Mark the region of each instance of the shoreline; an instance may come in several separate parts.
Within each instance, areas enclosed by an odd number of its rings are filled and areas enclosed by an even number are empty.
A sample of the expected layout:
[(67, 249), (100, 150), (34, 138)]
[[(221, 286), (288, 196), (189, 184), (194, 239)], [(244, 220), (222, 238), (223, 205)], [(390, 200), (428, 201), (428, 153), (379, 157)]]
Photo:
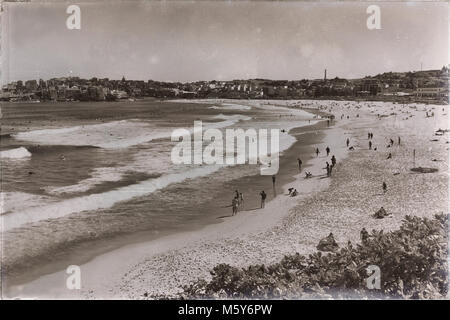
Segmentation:
[[(422, 211), (423, 207), (431, 210), (430, 203), (418, 201), (417, 195), (432, 197), (432, 190), (428, 190), (426, 186), (442, 185), (448, 189), (447, 173), (442, 171), (437, 175), (411, 175), (404, 166), (398, 167), (398, 162), (391, 162), (394, 167), (386, 167), (384, 142), (387, 133), (401, 131), (403, 144), (421, 147), (428, 137), (415, 137), (415, 126), (408, 128), (398, 125), (397, 116), (378, 120), (374, 114), (364, 113), (357, 109), (352, 111), (352, 119), (340, 121), (338, 127), (322, 130), (325, 134), (320, 148), (323, 152), (324, 144), (336, 141), (341, 154), (336, 155), (337, 146), (329, 145), (338, 159), (336, 176), (331, 179), (322, 179), (318, 175), (313, 179), (303, 179), (299, 174), (295, 182), (283, 186), (284, 194), (289, 186), (295, 186), (301, 194), (293, 200), (282, 194), (266, 205), (264, 210), (241, 212), (236, 216), (221, 223), (207, 226), (197, 231), (163, 237), (158, 240), (126, 246), (99, 256), (81, 266), (85, 285), (80, 292), (74, 293), (62, 287), (62, 281), (66, 276), (63, 271), (44, 276), (28, 284), (26, 297), (33, 297), (33, 289), (40, 298), (43, 292), (47, 292), (49, 297), (78, 299), (95, 298), (118, 299), (141, 298), (163, 294), (167, 297), (177, 293), (180, 287), (198, 278), (208, 278), (211, 268), (221, 262), (240, 267), (256, 263), (269, 264), (277, 261), (284, 254), (298, 252), (305, 254), (313, 252), (318, 240), (332, 231), (339, 243), (358, 242), (360, 227), (390, 229), (397, 227), (402, 219), (404, 213), (428, 216), (437, 212)], [(395, 189), (388, 196), (380, 197), (373, 188), (379, 184), (380, 174), (387, 175), (389, 187)], [(304, 165), (303, 171), (312, 171), (314, 175), (324, 173), (323, 166), (325, 159), (320, 156)], [(383, 203), (388, 211), (395, 211), (392, 218), (380, 220), (368, 216)], [(365, 143), (367, 130), (375, 131), (375, 140), (380, 149), (375, 153), (368, 153)], [(345, 161), (341, 160), (350, 153), (345, 146), (343, 137), (348, 135), (355, 139), (355, 149)], [(432, 204), (441, 208), (448, 196), (439, 191)], [(417, 161), (425, 163), (426, 152), (419, 152)], [(393, 182), (395, 170), (400, 170), (401, 181)], [(357, 169), (375, 171), (365, 178)], [(395, 187), (395, 183), (401, 184), (408, 193), (399, 192)], [(402, 156), (400, 148), (394, 154), (394, 158)], [(355, 112), (364, 116), (359, 119), (355, 119)], [(128, 261), (118, 266), (117, 261)], [(422, 181), (418, 189), (416, 180)], [(404, 136), (409, 129), (412, 134)], [(103, 274), (103, 270), (108, 270), (108, 274)], [(445, 168), (445, 162), (439, 165)], [(400, 160), (400, 165), (406, 164)], [(20, 286), (16, 292), (21, 292)], [(366, 189), (371, 191), (362, 193)]]
[[(252, 209), (248, 211), (239, 211), (238, 215), (234, 217), (222, 217), (220, 222), (212, 224), (208, 224), (190, 231), (179, 232), (167, 235), (150, 240), (133, 241), (131, 244), (126, 244), (112, 250), (109, 250), (87, 260), (81, 267), (83, 269), (94, 269), (99, 260), (107, 260), (111, 257), (126, 255), (129, 256), (131, 251), (136, 253), (130, 255), (135, 258), (144, 255), (142, 252), (148, 247), (157, 248), (164, 247), (173, 248), (179, 248), (185, 243), (184, 238), (188, 238), (192, 241), (197, 241), (202, 238), (220, 234), (222, 229), (230, 230), (230, 227), (222, 227), (224, 224), (233, 225), (233, 229), (242, 224), (249, 224), (245, 221), (255, 212), (259, 214), (263, 212), (267, 216), (271, 209), (278, 207), (283, 204), (284, 199), (284, 195), (279, 195), (275, 198), (271, 200), (271, 192), (268, 191), (269, 199), (266, 203), (266, 209)], [(19, 292), (29, 284), (38, 283), (43, 280), (48, 283), (54, 283), (53, 277), (65, 277), (64, 270), (59, 270), (27, 282), (15, 284), (5, 290), (13, 296), (20, 295)], [(323, 120), (318, 123), (292, 129), (289, 133), (295, 136), (310, 134), (316, 135), (327, 130)], [(283, 190), (283, 194), (287, 193), (287, 188), (295, 182), (296, 176), (291, 176), (289, 181), (276, 189)], [(309, 159), (303, 158), (302, 175), (304, 171), (312, 166)], [(310, 142), (302, 148), (311, 148), (308, 158), (314, 159), (312, 155), (313, 149)], [(292, 150), (300, 141), (298, 141), (286, 151)], [(323, 111), (315, 110), (315, 114), (325, 114)], [(322, 172), (323, 170), (317, 166), (316, 170)], [(291, 207), (293, 204), (298, 197), (292, 200)], [(262, 226), (258, 226), (264, 228), (266, 224), (265, 220)], [(68, 298), (74, 298), (70, 292)], [(255, 227), (255, 220), (250, 223)], [(302, 193), (298, 186), (296, 186), (301, 195)], [(280, 211), (282, 214), (289, 209)], [(64, 288), (60, 291), (69, 291)], [(320, 140), (318, 144), (323, 144)], [(119, 260), (128, 260), (122, 258)], [(114, 270), (112, 273), (117, 274)], [(276, 205), (272, 202), (276, 201)], [(323, 141), (323, 138), (318, 139)], [(40, 288), (40, 285), (35, 286)]]
[[(108, 237), (90, 242), (73, 243), (70, 250), (64, 250), (63, 254), (56, 249), (60, 257), (54, 261), (45, 261), (45, 255), (41, 255), (31, 260), (28, 264), (26, 275), (21, 275), (20, 270), (16, 270), (12, 273), (4, 276), (4, 284), (7, 293), (10, 287), (20, 287), (25, 284), (46, 275), (61, 271), (71, 264), (86, 264), (96, 257), (121, 248), (126, 246), (155, 241), (160, 238), (186, 232), (195, 232), (209, 225), (222, 224), (228, 217), (228, 211), (231, 215), (231, 208), (224, 209), (218, 208), (216, 212), (212, 212), (208, 214), (200, 221), (187, 223), (181, 229), (161, 231), (156, 234), (150, 233), (146, 231), (141, 231), (131, 234), (120, 235)], [(323, 121), (318, 120), (318, 123), (304, 125), (291, 129), (290, 133), (295, 130), (295, 136), (302, 135), (311, 135), (311, 131), (321, 130)], [(270, 180), (270, 177), (263, 178), (259, 174), (242, 177), (233, 181), (233, 188), (237, 185), (258, 185), (258, 181), (266, 180)], [(306, 145), (298, 140), (292, 146), (285, 150), (280, 158), (280, 163), (289, 161), (287, 153), (292, 153), (294, 148), (299, 146), (303, 149), (308, 148), (311, 142)], [(287, 180), (291, 181), (294, 178), (288, 172), (278, 178), (277, 190), (280, 184)], [(247, 198), (250, 194), (244, 191), (247, 207), (254, 206), (252, 199)], [(317, 110), (309, 110), (309, 113), (324, 115), (324, 112)], [(267, 204), (272, 200), (272, 192), (267, 191), (268, 195)], [(285, 171), (286, 166), (280, 167), (280, 172)], [(307, 137), (306, 141), (311, 140)]]

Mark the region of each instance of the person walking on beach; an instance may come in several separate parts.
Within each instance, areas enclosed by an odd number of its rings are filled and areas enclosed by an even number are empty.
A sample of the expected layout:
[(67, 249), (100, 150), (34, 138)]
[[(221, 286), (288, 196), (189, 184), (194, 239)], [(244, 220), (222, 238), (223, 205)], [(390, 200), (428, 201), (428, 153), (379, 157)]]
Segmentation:
[(401, 141), (401, 139), (399, 135), (398, 140), (398, 144), (400, 147)]
[(350, 142), (349, 138), (347, 138), (346, 143), (347, 147), (348, 147)]
[(240, 193), (239, 201), (240, 205), (240, 209), (241, 211), (244, 210), (244, 200), (243, 195), (244, 194)]
[(238, 200), (235, 196), (235, 198), (233, 198), (232, 203), (232, 214), (233, 216), (237, 214), (238, 208)]
[(267, 196), (265, 192), (263, 191), (265, 190), (261, 191), (260, 195), (261, 197), (261, 208), (264, 208), (265, 206), (265, 201)]
[(333, 155), (331, 159), (332, 164), (333, 166), (336, 165), (336, 159), (334, 155)]
[(382, 186), (383, 190), (383, 193), (386, 193), (387, 191), (387, 186), (386, 182), (383, 182)]
[(394, 141), (391, 137), (390, 141), (390, 145), (393, 146), (394, 145)]
[(303, 161), (299, 158), (297, 159), (298, 163), (299, 172), (301, 172), (302, 162)]
[(320, 152), (318, 148), (316, 148), (316, 154), (317, 158)]
[(326, 162), (326, 166), (327, 176), (330, 176), (330, 166), (328, 162)]
[(372, 148), (372, 141), (369, 141), (369, 150), (373, 149)]
[(326, 148), (327, 158), (330, 152), (330, 149), (328, 146)]
[(273, 174), (272, 179), (273, 191), (275, 197), (276, 195), (276, 186), (275, 188), (276, 176), (274, 175)]

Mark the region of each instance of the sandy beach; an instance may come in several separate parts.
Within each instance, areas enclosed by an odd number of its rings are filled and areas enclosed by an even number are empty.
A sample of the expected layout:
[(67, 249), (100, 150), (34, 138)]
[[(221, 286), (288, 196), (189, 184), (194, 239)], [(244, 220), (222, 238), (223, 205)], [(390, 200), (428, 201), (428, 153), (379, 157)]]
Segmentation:
[[(448, 116), (442, 106), (421, 105), (402, 105), (374, 102), (319, 101), (272, 101), (271, 104), (317, 109), (335, 115), (335, 121), (320, 131), (323, 136), (320, 143), (310, 147), (309, 154), (303, 158), (303, 169), (291, 183), (278, 187), (283, 190), (283, 194), (279, 194), (262, 209), (239, 212), (237, 216), (223, 218), (221, 223), (212, 224), (201, 229), (162, 237), (152, 241), (129, 245), (98, 256), (81, 266), (82, 278), (82, 290), (66, 290), (65, 281), (67, 276), (64, 270), (44, 276), (26, 284), (10, 288), (9, 297), (40, 297), (83, 299), (90, 298), (123, 299), (153, 298), (163, 294), (167, 297), (174, 295), (185, 285), (198, 278), (208, 279), (210, 270), (219, 263), (227, 263), (234, 266), (243, 267), (253, 264), (270, 264), (279, 260), (286, 254), (315, 252), (318, 241), (332, 232), (339, 244), (358, 242), (361, 228), (391, 230), (398, 228), (405, 214), (429, 217), (448, 210), (448, 132), (440, 136), (434, 135), (437, 129), (448, 129)], [(331, 155), (335, 155), (337, 163), (331, 178), (326, 176), (325, 162), (330, 161)], [(414, 166), (431, 167), (439, 169), (437, 173), (419, 174), (409, 171)], [(384, 219), (374, 219), (371, 215), (383, 206), (392, 215)], [(300, 195), (289, 198), (287, 189), (291, 187), (296, 188)], [(374, 134), (372, 151), (368, 146), (368, 131)], [(305, 180), (304, 171), (310, 171), (314, 177)], [(315, 146), (321, 150), (318, 158), (313, 153)], [(330, 156), (326, 158), (325, 149), (328, 145), (331, 150)], [(382, 182), (387, 183), (387, 193), (382, 192)], [(394, 139), (394, 146), (387, 148), (389, 139)], [(426, 117), (426, 111), (435, 113), (433, 117)], [(353, 150), (346, 148), (347, 137)], [(393, 158), (386, 159), (390, 152)], [(398, 136), (402, 142), (398, 146)]]
[(391, 2), (337, 1), (91, 1), (76, 3), (37, 0), (1, 2), (0, 66), (0, 300), (139, 300), (154, 313), (183, 318), (240, 316), (285, 318), (279, 312), (304, 312), (304, 300), (449, 300), (449, 196), (450, 121), (449, 4), (444, 1)]

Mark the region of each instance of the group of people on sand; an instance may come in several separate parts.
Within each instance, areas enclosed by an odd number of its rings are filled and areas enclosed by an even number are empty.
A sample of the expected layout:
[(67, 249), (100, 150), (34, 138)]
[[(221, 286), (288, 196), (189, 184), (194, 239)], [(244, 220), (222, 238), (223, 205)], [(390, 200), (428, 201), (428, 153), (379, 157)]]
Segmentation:
[[(244, 209), (244, 201), (243, 194), (236, 190), (235, 191), (235, 195), (232, 201), (233, 216), (237, 214), (239, 210), (240, 211)], [(337, 162), (335, 155), (331, 155), (331, 164), (326, 160), (326, 165), (327, 177), (331, 177), (333, 169), (336, 166)], [(260, 208), (265, 208), (265, 202), (267, 198), (267, 195), (263, 189), (260, 194), (261, 203)], [(288, 189), (288, 196), (294, 197), (298, 195), (298, 190), (292, 187)], [(372, 140), (374, 136), (372, 132), (368, 132), (369, 148), (372, 151)], [(300, 157), (297, 159), (298, 169), (301, 173), (303, 163)], [(386, 181), (382, 183), (383, 194), (387, 192), (387, 186)], [(325, 150), (326, 154), (326, 157), (329, 157), (331, 150), (329, 146), (326, 146)], [(305, 171), (305, 178), (312, 178), (312, 173), (308, 171)], [(275, 193), (275, 187), (276, 175), (272, 176), (272, 182), (274, 191)], [(315, 152), (317, 157), (319, 156), (320, 152), (319, 148), (316, 146)], [(350, 144), (350, 140), (348, 137), (346, 140), (346, 145), (348, 148)], [(394, 145), (394, 140), (390, 139), (389, 147)], [(398, 145), (400, 145), (401, 141), (400, 137), (398, 137)], [(389, 159), (393, 156), (390, 152), (387, 159)], [(273, 194), (276, 196), (276, 193)], [(350, 147), (352, 149), (354, 148)]]
[[(236, 215), (238, 212), (244, 210), (244, 201), (243, 194), (237, 190), (235, 190), (235, 195), (232, 201), (232, 216)], [(265, 201), (267, 197), (267, 195), (263, 189), (260, 193), (261, 201), (261, 209), (265, 207)]]
[[(368, 134), (369, 144), (369, 150), (372, 150), (372, 148), (373, 145), (371, 140), (373, 139), (373, 133), (369, 132)], [(388, 146), (387, 144), (386, 148), (390, 148), (393, 147), (395, 142), (394, 141), (391, 137), (389, 140)], [(392, 153), (388, 153), (388, 155), (386, 159), (392, 159)], [(398, 137), (398, 144), (400, 147), (401, 143), (401, 139), (402, 138)], [(375, 147), (373, 149), (375, 151), (378, 149)]]
[[(388, 143), (387, 148), (393, 147), (394, 145), (394, 140), (391, 138), (390, 137), (389, 144)], [(402, 138), (398, 137), (398, 145), (401, 145), (401, 139)]]
[(298, 195), (298, 191), (294, 188), (292, 187), (288, 189), (288, 194), (289, 196), (294, 197)]
[[(232, 216), (234, 216), (240, 211), (244, 210), (244, 200), (243, 195), (239, 190), (235, 190), (235, 194), (233, 199), (232, 202)], [(261, 202), (260, 207), (261, 209), (265, 208), (265, 204), (267, 197), (267, 195), (264, 190), (262, 190), (259, 195), (260, 195)], [(294, 188), (290, 188), (289, 191), (289, 195), (293, 197), (297, 195), (298, 191)], [(276, 177), (274, 174), (272, 177), (272, 182), (274, 190), (275, 190)], [(274, 196), (276, 196), (276, 193), (274, 193)]]
[[(331, 166), (330, 164), (327, 160), (326, 162), (326, 166), (327, 176), (330, 177), (334, 166), (336, 165), (336, 157), (333, 155), (331, 158)], [(325, 149), (326, 155), (328, 157), (331, 151), (330, 147), (328, 145)], [(305, 172), (305, 178), (311, 178), (312, 176), (311, 172), (307, 172), (309, 171)], [(316, 157), (318, 157), (320, 153), (320, 152), (319, 148), (317, 148), (315, 149)], [(299, 169), (301, 172), (301, 162), (300, 158), (296, 159), (299, 161)], [(347, 139), (347, 148), (351, 140)]]
[[(297, 158), (299, 172), (303, 171), (302, 170), (302, 160), (299, 158)], [(307, 171), (305, 173), (305, 178), (311, 178), (312, 176), (311, 172)], [(317, 148), (316, 152), (318, 150)]]

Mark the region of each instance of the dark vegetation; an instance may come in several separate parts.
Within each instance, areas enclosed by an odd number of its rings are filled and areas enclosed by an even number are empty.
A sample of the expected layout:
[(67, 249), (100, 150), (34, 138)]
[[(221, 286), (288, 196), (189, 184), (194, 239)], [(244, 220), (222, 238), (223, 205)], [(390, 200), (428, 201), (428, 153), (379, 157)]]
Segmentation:
[[(306, 256), (298, 254), (285, 256), (280, 262), (270, 266), (254, 265), (242, 269), (225, 264), (219, 264), (211, 271), (212, 279), (208, 281), (200, 279), (183, 288), (183, 292), (179, 298), (208, 299), (235, 298), (266, 299), (329, 298), (338, 299), (359, 298), (432, 299), (445, 297), (448, 289), (448, 215), (440, 214), (431, 219), (406, 216), (399, 230), (390, 232), (376, 231), (364, 236), (362, 243), (354, 245), (350, 242), (345, 246), (326, 254), (319, 252)], [(379, 266), (381, 273), (380, 289), (368, 289), (367, 282), (369, 265)]]

